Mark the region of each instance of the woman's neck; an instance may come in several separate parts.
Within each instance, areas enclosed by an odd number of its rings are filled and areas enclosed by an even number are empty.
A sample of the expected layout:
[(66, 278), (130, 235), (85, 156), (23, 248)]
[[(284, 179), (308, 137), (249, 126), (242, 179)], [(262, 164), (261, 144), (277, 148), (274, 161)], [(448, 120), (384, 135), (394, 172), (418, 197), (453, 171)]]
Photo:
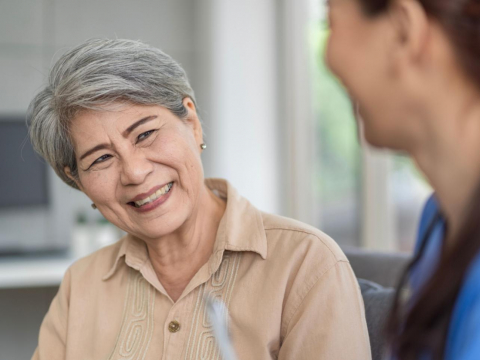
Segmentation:
[(205, 186), (199, 198), (199, 201), (191, 218), (176, 232), (165, 236), (154, 243), (147, 243), (150, 260), (159, 280), (173, 301), (177, 301), (190, 281), (202, 266), (208, 262), (213, 250), (218, 227), (226, 206), (225, 202), (216, 196)]
[(428, 121), (428, 130), (416, 149), (412, 151), (412, 155), (418, 165), (427, 177), (435, 190), (437, 198), (448, 222), (449, 237), (457, 233), (468, 210), (470, 200), (480, 181), (480, 101), (478, 96), (464, 97), (455, 103), (452, 91), (448, 100), (433, 104)]

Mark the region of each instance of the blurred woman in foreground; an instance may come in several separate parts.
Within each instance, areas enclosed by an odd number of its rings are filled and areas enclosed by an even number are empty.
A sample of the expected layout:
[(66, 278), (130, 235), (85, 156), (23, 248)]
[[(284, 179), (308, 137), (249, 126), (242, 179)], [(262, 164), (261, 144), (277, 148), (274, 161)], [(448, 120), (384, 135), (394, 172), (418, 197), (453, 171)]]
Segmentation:
[(412, 156), (435, 190), (434, 196), (428, 201), (422, 217), (415, 259), (408, 269), (402, 284), (409, 280), (412, 296), (406, 301), (402, 301), (402, 288), (398, 290), (397, 299), (388, 325), (393, 355), (399, 359), (480, 359), (480, 0), (331, 0), (329, 17), (331, 30), (327, 51), (327, 60), (331, 69), (342, 81), (353, 98), (358, 102), (365, 138), (372, 146), (404, 151)]

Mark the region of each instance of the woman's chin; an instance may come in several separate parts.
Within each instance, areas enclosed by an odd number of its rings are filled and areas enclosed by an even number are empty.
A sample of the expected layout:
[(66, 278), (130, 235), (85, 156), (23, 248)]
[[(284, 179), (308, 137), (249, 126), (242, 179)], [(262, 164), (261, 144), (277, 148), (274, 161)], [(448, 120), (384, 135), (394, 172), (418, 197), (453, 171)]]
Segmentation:
[(387, 134), (379, 132), (372, 131), (365, 126), (364, 133), (364, 138), (367, 144), (372, 147), (378, 149), (384, 149), (397, 151), (398, 150), (402, 150), (403, 148), (399, 143), (399, 138), (394, 134)]
[(141, 239), (146, 241), (151, 240), (157, 240), (170, 234), (174, 233), (180, 229), (185, 221), (181, 219), (183, 219), (182, 214), (175, 213), (175, 216), (170, 217), (169, 214), (161, 216), (161, 217), (149, 220), (141, 223), (137, 223), (135, 227), (130, 233)]
[(375, 137), (376, 136), (368, 136), (366, 133), (365, 136), (365, 140), (368, 145), (374, 148), (381, 149), (385, 148), (386, 146), (384, 143), (383, 139)]
[(159, 239), (172, 232), (165, 229), (161, 229), (150, 228), (146, 229), (142, 229), (141, 231), (137, 231), (130, 233), (139, 239), (144, 241), (155, 240)]

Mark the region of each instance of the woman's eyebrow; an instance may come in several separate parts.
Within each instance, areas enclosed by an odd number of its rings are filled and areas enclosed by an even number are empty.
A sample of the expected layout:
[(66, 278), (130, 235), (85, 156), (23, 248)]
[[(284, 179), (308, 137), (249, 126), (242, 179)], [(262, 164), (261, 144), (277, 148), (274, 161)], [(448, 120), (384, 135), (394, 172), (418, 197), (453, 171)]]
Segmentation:
[(133, 130), (139, 126), (152, 120), (157, 118), (157, 116), (156, 115), (153, 115), (143, 118), (131, 125), (122, 133), (123, 137), (127, 137)]
[(103, 149), (110, 148), (110, 145), (108, 144), (100, 144), (85, 152), (80, 158), (80, 160), (82, 160), (86, 157), (99, 150)]

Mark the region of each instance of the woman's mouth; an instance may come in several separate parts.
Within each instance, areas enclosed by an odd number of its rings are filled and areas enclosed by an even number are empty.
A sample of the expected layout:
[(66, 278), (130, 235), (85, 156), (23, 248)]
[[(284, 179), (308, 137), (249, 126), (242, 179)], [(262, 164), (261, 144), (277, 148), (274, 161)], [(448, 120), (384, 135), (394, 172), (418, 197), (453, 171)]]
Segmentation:
[(169, 183), (158, 190), (156, 192), (145, 198), (137, 201), (127, 203), (132, 206), (139, 209), (142, 208), (150, 207), (147, 205), (151, 204), (161, 197), (170, 192), (171, 189), (173, 185), (173, 181)]

